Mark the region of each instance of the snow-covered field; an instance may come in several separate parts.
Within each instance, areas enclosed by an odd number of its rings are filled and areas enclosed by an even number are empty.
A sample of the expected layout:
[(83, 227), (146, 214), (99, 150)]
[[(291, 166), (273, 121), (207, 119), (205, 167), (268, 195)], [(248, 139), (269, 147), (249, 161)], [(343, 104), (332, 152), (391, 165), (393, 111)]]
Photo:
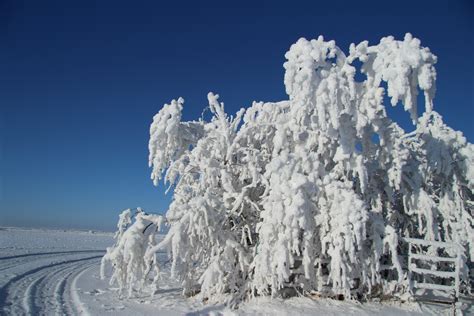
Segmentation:
[(421, 305), (414, 303), (400, 305), (396, 303), (376, 303), (364, 304), (323, 299), (297, 298), (282, 300), (278, 299), (260, 298), (247, 303), (237, 310), (230, 310), (221, 305), (207, 305), (193, 298), (186, 299), (181, 296), (180, 286), (169, 277), (169, 267), (165, 253), (160, 258), (164, 266), (162, 273), (159, 292), (153, 296), (145, 295), (128, 299), (120, 299), (116, 289), (109, 289), (107, 281), (100, 280), (99, 275), (100, 260), (106, 247), (113, 243), (112, 234), (95, 232), (67, 231), (12, 228), (0, 228), (0, 315), (53, 315), (57, 314), (124, 315), (197, 315), (218, 314), (239, 315), (243, 314), (254, 315), (377, 315), (401, 315), (452, 314), (450, 307)]

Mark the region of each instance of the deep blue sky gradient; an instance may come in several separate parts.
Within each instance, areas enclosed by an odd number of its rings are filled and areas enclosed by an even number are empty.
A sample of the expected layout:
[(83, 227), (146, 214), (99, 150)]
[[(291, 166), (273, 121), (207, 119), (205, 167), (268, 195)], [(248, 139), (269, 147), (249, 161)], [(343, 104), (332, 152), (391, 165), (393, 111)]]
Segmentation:
[[(250, 105), (253, 100), (274, 101), (286, 99), (283, 82), (284, 53), (299, 37), (316, 38), (320, 33), (327, 39), (334, 39), (343, 50), (348, 51), (349, 44), (367, 39), (374, 44), (388, 34), (401, 39), (409, 31), (438, 56), (438, 90), (434, 105), (451, 127), (463, 131), (470, 141), (474, 140), (473, 117), (473, 6), (471, 1), (359, 1), (347, 5), (346, 1), (264, 2), (220, 1), (216, 2), (184, 1), (0, 1), (0, 225), (103, 229), (113, 229), (120, 209), (140, 206), (151, 212), (164, 212), (170, 200), (162, 186), (155, 188), (151, 183), (147, 164), (149, 123), (162, 104), (180, 96), (185, 98), (184, 119), (197, 119), (206, 105), (209, 90), (220, 94), (229, 113)], [(408, 115), (399, 107), (389, 112), (407, 127)]]

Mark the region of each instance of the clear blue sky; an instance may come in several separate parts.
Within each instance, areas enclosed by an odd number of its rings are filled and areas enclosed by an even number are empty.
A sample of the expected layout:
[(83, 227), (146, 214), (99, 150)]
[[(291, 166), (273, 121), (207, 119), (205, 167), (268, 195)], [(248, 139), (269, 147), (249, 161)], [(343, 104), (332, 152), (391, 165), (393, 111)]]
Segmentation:
[[(321, 34), (327, 39), (333, 39), (346, 52), (350, 43), (366, 40), (376, 44), (382, 36), (393, 35), (401, 40), (407, 31), (417, 37), (438, 56), (438, 90), (434, 105), (451, 127), (463, 131), (470, 141), (474, 141), (473, 76), (473, 6), (470, 1), (306, 1), (263, 2), (219, 1), (214, 3), (197, 1), (45, 1), (0, 0), (0, 225), (104, 229), (113, 229), (120, 209), (139, 206), (153, 212), (165, 212), (170, 199), (164, 192), (163, 187), (154, 187), (149, 179), (150, 170), (147, 165), (149, 125), (153, 116), (166, 101), (182, 96), (186, 101), (183, 119), (196, 119), (207, 104), (206, 96), (209, 90), (220, 94), (229, 113), (249, 104), (254, 100), (273, 101), (286, 99), (283, 82), (284, 54), (292, 43), (300, 37), (314, 38)], [(393, 113), (404, 125), (408, 120), (408, 114), (394, 108)]]

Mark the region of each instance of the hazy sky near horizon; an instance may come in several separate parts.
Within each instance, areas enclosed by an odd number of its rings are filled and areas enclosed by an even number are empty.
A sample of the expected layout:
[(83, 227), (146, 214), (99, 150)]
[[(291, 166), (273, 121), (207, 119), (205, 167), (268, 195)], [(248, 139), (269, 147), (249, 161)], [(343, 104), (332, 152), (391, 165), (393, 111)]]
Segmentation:
[[(315, 38), (321, 34), (327, 39), (333, 39), (346, 52), (350, 43), (366, 40), (375, 45), (383, 36), (392, 35), (400, 40), (409, 31), (438, 56), (436, 109), (450, 126), (463, 132), (470, 141), (474, 142), (473, 53), (473, 6), (471, 1), (359, 1), (347, 5), (344, 1), (250, 1), (41, 1), (3, 0), (0, 6), (0, 225), (103, 229), (114, 229), (119, 210), (139, 206), (150, 212), (165, 212), (170, 199), (164, 192), (164, 186), (154, 187), (149, 179), (148, 156), (148, 132), (153, 116), (163, 104), (181, 96), (185, 99), (184, 119), (197, 119), (207, 104), (208, 91), (218, 93), (230, 114), (254, 101), (275, 101), (287, 99), (283, 83), (285, 51), (300, 37)], [(400, 107), (389, 111), (404, 126), (408, 126), (408, 115)]]

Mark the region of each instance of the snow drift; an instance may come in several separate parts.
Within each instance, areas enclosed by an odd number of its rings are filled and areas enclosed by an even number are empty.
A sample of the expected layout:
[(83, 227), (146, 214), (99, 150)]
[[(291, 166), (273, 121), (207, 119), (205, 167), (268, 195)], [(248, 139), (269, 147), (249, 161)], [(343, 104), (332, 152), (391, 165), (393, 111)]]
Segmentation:
[[(166, 214), (169, 231), (163, 241), (155, 243), (152, 235), (141, 233), (144, 219), (161, 226), (161, 219), (138, 216), (134, 225), (128, 216), (115, 245), (104, 258), (115, 260), (113, 281), (132, 292), (148, 272), (155, 253), (166, 249), (170, 252), (173, 274), (181, 280), (185, 296), (199, 293), (202, 299), (237, 304), (243, 299), (258, 295), (284, 296), (293, 293), (304, 294), (314, 292), (360, 299), (381, 295), (394, 295), (408, 293), (404, 237), (453, 242), (462, 246), (463, 290), (469, 289), (467, 266), (474, 259), (473, 202), (474, 174), (474, 147), (458, 132), (444, 124), (441, 115), (433, 110), (436, 76), (435, 65), (437, 57), (407, 33), (402, 42), (390, 37), (382, 38), (379, 44), (371, 46), (367, 41), (350, 47), (348, 56), (332, 41), (299, 39), (286, 54), (284, 82), (289, 99), (278, 103), (257, 102), (231, 116), (226, 113), (218, 95), (209, 92), (208, 97), (212, 120), (180, 121), (184, 102), (181, 97), (164, 106), (155, 116), (150, 128), (149, 161), (155, 186), (162, 178), (173, 190), (173, 199)], [(413, 132), (407, 133), (387, 115), (384, 96), (388, 97), (392, 106), (403, 106), (416, 126)], [(424, 94), (424, 111), (419, 117), (418, 95)]]

